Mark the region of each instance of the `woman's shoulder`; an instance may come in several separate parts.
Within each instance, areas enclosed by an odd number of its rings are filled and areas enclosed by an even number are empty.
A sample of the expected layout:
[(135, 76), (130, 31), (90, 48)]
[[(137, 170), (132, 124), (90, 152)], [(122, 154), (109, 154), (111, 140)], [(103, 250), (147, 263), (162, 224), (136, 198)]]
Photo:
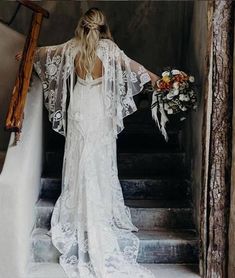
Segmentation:
[(99, 45), (103, 46), (112, 47), (118, 47), (116, 43), (112, 40), (107, 38), (103, 38), (99, 40)]

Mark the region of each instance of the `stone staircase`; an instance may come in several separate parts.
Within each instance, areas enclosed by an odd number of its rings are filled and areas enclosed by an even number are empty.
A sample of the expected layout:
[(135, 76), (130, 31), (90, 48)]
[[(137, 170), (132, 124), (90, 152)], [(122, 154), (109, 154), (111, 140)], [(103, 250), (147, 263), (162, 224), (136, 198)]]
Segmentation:
[[(156, 272), (156, 277), (198, 277), (198, 238), (193, 219), (193, 210), (191, 198), (191, 187), (186, 175), (185, 154), (181, 146), (181, 131), (171, 127), (169, 134), (169, 142), (165, 143), (164, 139), (160, 134), (152, 120), (149, 110), (143, 109), (126, 118), (124, 122), (126, 127), (119, 136), (117, 144), (118, 148), (118, 163), (119, 175), (126, 205), (130, 206), (133, 223), (141, 230), (136, 233), (140, 240), (140, 250), (137, 260)], [(36, 205), (36, 221), (32, 236), (32, 273), (40, 266), (45, 267), (42, 276), (34, 276), (43, 278), (48, 277), (66, 277), (59, 268), (58, 261), (59, 253), (52, 244), (50, 237), (46, 234), (50, 226), (51, 216), (55, 202), (60, 193), (62, 160), (63, 156), (63, 137), (55, 135), (53, 131), (48, 137), (55, 136), (46, 147), (44, 171), (41, 180), (42, 187), (40, 197)], [(54, 276), (48, 274), (48, 267), (54, 270)]]

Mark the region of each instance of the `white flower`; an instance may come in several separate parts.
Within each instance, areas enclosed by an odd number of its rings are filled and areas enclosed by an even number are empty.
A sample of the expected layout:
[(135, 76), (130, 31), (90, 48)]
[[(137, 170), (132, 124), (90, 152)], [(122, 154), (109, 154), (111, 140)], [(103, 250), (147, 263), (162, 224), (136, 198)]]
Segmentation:
[(173, 75), (180, 74), (180, 71), (175, 69), (171, 71)]
[(166, 95), (167, 99), (171, 100), (174, 96), (173, 92), (171, 91)]
[(194, 76), (189, 76), (189, 80), (192, 84), (195, 80)]
[(181, 94), (180, 93), (179, 98), (180, 101), (184, 101), (184, 96), (185, 95)]
[(179, 87), (179, 82), (174, 82), (173, 84), (173, 88), (178, 89)]
[(179, 94), (179, 90), (178, 89), (174, 89), (176, 90), (173, 90), (173, 95), (175, 96)]
[(189, 101), (190, 99), (188, 95), (184, 95), (184, 101)]
[(164, 109), (166, 110), (170, 107), (169, 106), (166, 102), (164, 105)]
[(162, 77), (167, 76), (171, 75), (170, 74), (170, 72), (169, 71), (165, 71), (162, 73)]
[(173, 109), (169, 108), (171, 109), (167, 109), (167, 113), (169, 114), (173, 114)]
[(179, 108), (183, 111), (186, 111), (188, 109), (184, 106), (182, 106)]
[(194, 95), (194, 91), (192, 90), (191, 90), (188, 92), (190, 96), (193, 96)]

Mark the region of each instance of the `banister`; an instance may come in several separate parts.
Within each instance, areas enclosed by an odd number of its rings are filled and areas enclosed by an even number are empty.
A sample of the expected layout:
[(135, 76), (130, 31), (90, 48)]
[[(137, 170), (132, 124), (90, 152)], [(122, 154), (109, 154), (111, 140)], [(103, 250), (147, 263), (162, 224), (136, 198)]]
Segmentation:
[(25, 0), (18, 0), (19, 3), (32, 10), (37, 13), (40, 13), (44, 16), (42, 17), (49, 18), (49, 12), (45, 9), (43, 8), (31, 1)]
[(30, 29), (27, 36), (25, 43), (21, 61), (18, 73), (12, 94), (6, 118), (5, 127), (5, 131), (15, 132), (15, 145), (19, 139), (22, 127), (23, 121), (23, 113), (25, 105), (27, 94), (29, 87), (31, 75), (32, 74), (34, 53), (36, 48), (39, 35), (43, 18), (44, 17), (49, 18), (49, 12), (32, 2), (23, 0), (18, 0), (18, 2), (25, 6), (33, 11), (32, 19)]

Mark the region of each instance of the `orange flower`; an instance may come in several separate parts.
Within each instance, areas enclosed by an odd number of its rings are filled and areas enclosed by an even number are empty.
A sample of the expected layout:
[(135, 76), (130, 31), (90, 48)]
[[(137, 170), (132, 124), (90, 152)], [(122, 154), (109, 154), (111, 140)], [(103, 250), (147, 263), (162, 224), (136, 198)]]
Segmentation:
[(167, 83), (168, 83), (172, 80), (168, 77), (170, 76), (163, 76), (162, 80)]

